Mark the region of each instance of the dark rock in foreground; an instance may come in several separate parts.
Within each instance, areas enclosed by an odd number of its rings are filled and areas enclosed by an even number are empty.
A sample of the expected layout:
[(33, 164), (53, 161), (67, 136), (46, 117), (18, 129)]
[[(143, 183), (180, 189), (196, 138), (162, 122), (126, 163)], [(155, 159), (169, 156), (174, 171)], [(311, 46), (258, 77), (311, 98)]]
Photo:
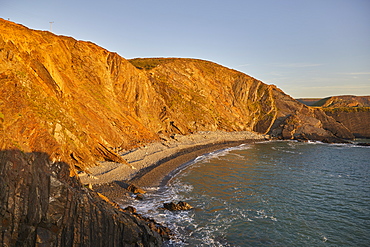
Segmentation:
[(162, 246), (162, 237), (168, 236), (169, 231), (164, 227), (160, 226), (153, 221), (144, 218), (131, 209), (124, 211), (102, 196), (83, 187), (75, 176), (71, 177), (68, 164), (61, 162), (51, 162), (47, 154), (34, 152), (26, 153), (16, 150), (0, 151), (0, 220), (1, 226), (0, 243), (6, 246), (132, 246)]

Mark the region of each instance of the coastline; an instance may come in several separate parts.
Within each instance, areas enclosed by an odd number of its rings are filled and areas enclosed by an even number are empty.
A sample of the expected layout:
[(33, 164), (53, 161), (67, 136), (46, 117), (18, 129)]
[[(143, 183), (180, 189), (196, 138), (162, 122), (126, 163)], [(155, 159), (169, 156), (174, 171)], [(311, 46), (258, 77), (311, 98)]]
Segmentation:
[(128, 184), (133, 184), (136, 186), (144, 188), (149, 187), (157, 187), (165, 185), (171, 178), (175, 170), (186, 163), (202, 155), (227, 148), (258, 141), (268, 140), (268, 138), (264, 135), (249, 131), (234, 132), (214, 131), (204, 131), (184, 136), (182, 135), (176, 135), (171, 138), (162, 138), (161, 141), (148, 144), (142, 147), (122, 152), (119, 155), (126, 160), (130, 165), (112, 162), (99, 162), (99, 165), (88, 169), (87, 173), (83, 173), (79, 175), (82, 183), (87, 184), (97, 191), (103, 194), (112, 200), (118, 202), (123, 200), (123, 195), (129, 193), (126, 189)]

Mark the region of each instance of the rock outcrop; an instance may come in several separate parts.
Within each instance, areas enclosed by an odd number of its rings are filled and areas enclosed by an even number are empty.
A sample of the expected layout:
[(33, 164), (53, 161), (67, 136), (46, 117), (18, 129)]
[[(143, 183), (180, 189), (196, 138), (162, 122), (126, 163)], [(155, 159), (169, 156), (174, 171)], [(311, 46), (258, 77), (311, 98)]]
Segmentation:
[(277, 136), (283, 139), (312, 140), (317, 140), (327, 142), (337, 142), (342, 140), (340, 139), (353, 139), (354, 137), (346, 127), (336, 121), (331, 117), (325, 114), (324, 110), (317, 108), (312, 108), (300, 103), (276, 89), (275, 94), (277, 109), (279, 109), (279, 113), (270, 133), (274, 136)]
[(193, 207), (189, 204), (186, 202), (181, 201), (177, 203), (172, 202), (168, 203), (164, 203), (163, 205), (164, 209), (166, 209), (172, 211), (180, 211), (193, 209)]
[(336, 121), (342, 124), (347, 127), (352, 134), (357, 138), (370, 138), (370, 107), (341, 107), (335, 108), (332, 107), (328, 108), (323, 108), (324, 112), (329, 116), (333, 117)]
[(121, 150), (127, 150), (160, 139), (160, 135), (186, 134), (197, 131), (223, 130), (228, 131), (252, 130), (284, 139), (312, 139), (332, 141), (353, 137), (345, 127), (318, 109), (312, 109), (296, 101), (274, 86), (266, 84), (242, 73), (210, 62), (192, 59), (138, 59), (129, 61), (90, 42), (78, 41), (69, 37), (57, 36), (49, 32), (31, 30), (21, 25), (0, 19), (0, 162), (1, 196), (0, 200), (1, 244), (31, 246), (35, 244), (50, 246), (66, 246), (89, 245), (93, 242), (95, 246), (136, 245), (153, 246), (161, 243), (156, 232), (162, 232), (154, 223), (120, 210), (105, 201), (103, 196), (83, 188), (76, 176), (76, 172), (94, 164), (98, 159), (126, 163), (117, 153)]
[(2, 150), (0, 154), (0, 242), (2, 246), (143, 246), (161, 246), (164, 238), (169, 234), (167, 229), (158, 225), (154, 222), (146, 219), (137, 214), (132, 210), (124, 211), (103, 196), (82, 187), (76, 177), (70, 177), (70, 170), (69, 165), (63, 162), (52, 162), (47, 154), (39, 152), (25, 153), (18, 150)]
[(370, 96), (359, 96), (346, 95), (342, 96), (335, 96), (329, 97), (322, 99), (298, 99), (298, 101), (310, 106), (320, 107), (327, 115), (335, 119), (339, 123), (343, 125), (357, 138), (370, 138)]

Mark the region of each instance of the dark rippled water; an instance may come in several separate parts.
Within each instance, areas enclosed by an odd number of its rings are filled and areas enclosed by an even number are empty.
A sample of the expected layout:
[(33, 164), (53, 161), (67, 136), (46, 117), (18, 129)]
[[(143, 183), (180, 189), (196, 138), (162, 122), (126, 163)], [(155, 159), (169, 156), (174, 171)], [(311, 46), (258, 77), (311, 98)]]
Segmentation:
[[(370, 148), (351, 145), (336, 145), (330, 144), (290, 142), (268, 142), (242, 146), (214, 153), (197, 159), (176, 175), (167, 187), (149, 193), (145, 202), (135, 202), (138, 211), (167, 225), (175, 232), (177, 238), (169, 242), (166, 246), (370, 246)], [(162, 202), (185, 200), (197, 209), (184, 212), (171, 212), (158, 210)]]

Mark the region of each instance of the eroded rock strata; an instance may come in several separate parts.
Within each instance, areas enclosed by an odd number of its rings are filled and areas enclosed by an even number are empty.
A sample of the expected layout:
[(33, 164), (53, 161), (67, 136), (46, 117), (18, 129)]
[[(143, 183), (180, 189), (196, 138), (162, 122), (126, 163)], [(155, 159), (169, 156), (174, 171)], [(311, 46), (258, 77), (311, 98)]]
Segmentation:
[(169, 236), (168, 230), (152, 221), (130, 211), (124, 211), (112, 203), (102, 195), (100, 196), (86, 188), (82, 187), (76, 177), (70, 177), (70, 170), (69, 165), (63, 162), (52, 162), (47, 154), (39, 152), (25, 153), (18, 150), (2, 150), (0, 154), (0, 208), (1, 228), (0, 241), (3, 246), (161, 246), (163, 239)]
[(353, 135), (357, 138), (370, 138), (370, 107), (328, 107), (323, 109), (327, 115), (332, 117), (338, 122), (342, 124), (348, 128)]
[(147, 222), (138, 216), (126, 213), (105, 202), (98, 194), (83, 188), (76, 176), (77, 171), (93, 165), (98, 159), (126, 163), (116, 152), (124, 149), (128, 150), (173, 134), (188, 134), (193, 132), (218, 130), (231, 131), (252, 130), (283, 139), (309, 139), (335, 141), (354, 138), (349, 130), (319, 109), (312, 109), (296, 101), (274, 86), (266, 84), (242, 73), (207, 61), (188, 59), (139, 59), (129, 61), (90, 42), (78, 41), (69, 37), (57, 36), (49, 32), (31, 30), (21, 25), (0, 19), (0, 154), (1, 203), (0, 207), (1, 227), (1, 244), (6, 245), (32, 246), (37, 243), (53, 246), (74, 246), (96, 244), (96, 246), (133, 245), (161, 245), (153, 222)]
[(338, 122), (342, 124), (357, 138), (370, 138), (370, 96), (362, 96), (344, 95), (342, 96), (335, 96), (329, 97), (322, 99), (298, 99), (299, 101), (308, 105), (316, 107), (320, 107), (327, 115), (332, 117)]

